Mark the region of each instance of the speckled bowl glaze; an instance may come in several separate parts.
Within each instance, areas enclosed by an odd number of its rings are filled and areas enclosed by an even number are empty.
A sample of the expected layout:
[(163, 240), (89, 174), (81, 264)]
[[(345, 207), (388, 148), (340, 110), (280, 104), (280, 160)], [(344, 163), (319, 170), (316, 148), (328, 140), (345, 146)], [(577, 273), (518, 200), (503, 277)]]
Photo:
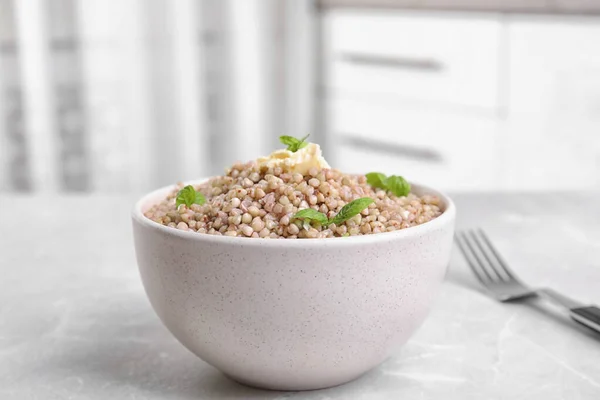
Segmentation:
[(272, 240), (217, 236), (182, 231), (160, 225), (144, 217), (143, 212), (166, 196), (172, 187), (163, 188), (145, 196), (133, 208), (133, 224), (136, 254), (143, 284), (152, 306), (165, 325), (182, 344), (202, 359), (235, 380), (252, 386), (280, 390), (304, 390), (330, 387), (353, 380), (379, 364), (405, 343), (425, 319), (445, 273), (449, 260), (454, 228), (455, 206), (447, 196), (425, 186), (413, 185), (413, 192), (434, 194), (442, 198), (444, 211), (438, 218), (419, 226), (393, 232), (345, 238)]

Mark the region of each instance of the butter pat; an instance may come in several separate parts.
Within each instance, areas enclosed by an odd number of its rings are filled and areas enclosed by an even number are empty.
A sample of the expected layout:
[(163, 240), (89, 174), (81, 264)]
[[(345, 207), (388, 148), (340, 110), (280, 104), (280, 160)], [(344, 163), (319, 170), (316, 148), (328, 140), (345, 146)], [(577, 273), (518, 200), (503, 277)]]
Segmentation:
[(257, 163), (260, 168), (270, 168), (281, 167), (283, 172), (296, 173), (306, 175), (311, 168), (324, 169), (329, 169), (331, 168), (324, 158), (322, 157), (322, 153), (319, 145), (310, 142), (307, 146), (295, 152), (292, 152), (284, 149), (275, 151), (268, 156), (258, 158)]

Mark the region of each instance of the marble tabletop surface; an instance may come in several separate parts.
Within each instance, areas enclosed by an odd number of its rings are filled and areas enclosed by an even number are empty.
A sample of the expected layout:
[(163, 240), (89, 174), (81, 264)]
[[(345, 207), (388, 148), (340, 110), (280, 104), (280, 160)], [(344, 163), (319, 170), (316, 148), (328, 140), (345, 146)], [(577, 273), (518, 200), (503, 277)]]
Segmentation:
[[(129, 213), (133, 199), (128, 197), (77, 196), (0, 196), (0, 399), (270, 399), (463, 399), (600, 399), (600, 336), (573, 323), (563, 311), (538, 300), (517, 304), (499, 304), (484, 295), (457, 251), (453, 253), (447, 277), (430, 317), (412, 339), (391, 359), (356, 381), (332, 389), (291, 393), (256, 390), (234, 383), (184, 349), (161, 324), (148, 303), (139, 278), (133, 250)], [(600, 304), (600, 193), (540, 194), (456, 194), (455, 198), (459, 212), (458, 227), (483, 226), (508, 260), (526, 282), (552, 287), (585, 302)]]

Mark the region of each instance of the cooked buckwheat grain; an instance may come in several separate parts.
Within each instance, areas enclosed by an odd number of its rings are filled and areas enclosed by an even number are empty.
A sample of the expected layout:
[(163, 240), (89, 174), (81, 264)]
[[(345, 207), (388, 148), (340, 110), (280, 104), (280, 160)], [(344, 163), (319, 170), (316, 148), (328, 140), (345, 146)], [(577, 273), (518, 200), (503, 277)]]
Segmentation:
[[(428, 195), (418, 196), (412, 193), (404, 197), (397, 197), (382, 190), (371, 188), (364, 175), (346, 175), (335, 169), (310, 169), (306, 175), (284, 172), (279, 167), (260, 170), (255, 162), (233, 165), (224, 176), (215, 177), (194, 188), (206, 197), (206, 203), (202, 205), (193, 204), (189, 209), (185, 204), (176, 209), (175, 199), (183, 184), (178, 185), (164, 200), (150, 208), (144, 215), (155, 222), (178, 229), (206, 234), (258, 238), (325, 238), (374, 234), (407, 228), (428, 222), (441, 214), (440, 201), (437, 197)], [(359, 214), (339, 225), (313, 226), (293, 218), (295, 212), (309, 207), (324, 213), (330, 218), (338, 213), (344, 205), (360, 197), (371, 197), (376, 201)]]

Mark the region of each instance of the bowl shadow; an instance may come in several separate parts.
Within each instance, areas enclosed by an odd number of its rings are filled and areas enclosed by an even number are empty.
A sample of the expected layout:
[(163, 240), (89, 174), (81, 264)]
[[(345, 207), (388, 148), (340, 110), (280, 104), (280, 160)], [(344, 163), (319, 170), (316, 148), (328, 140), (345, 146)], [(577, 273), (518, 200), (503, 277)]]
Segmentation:
[[(71, 330), (54, 342), (56, 347), (52, 354), (36, 372), (41, 379), (54, 382), (63, 382), (70, 377), (76, 377), (85, 383), (85, 388), (101, 398), (133, 398), (162, 399), (166, 398), (189, 399), (257, 399), (275, 400), (299, 397), (303, 399), (342, 398), (351, 398), (358, 393), (398, 384), (398, 378), (385, 374), (386, 362), (355, 380), (339, 386), (311, 391), (294, 392), (276, 391), (251, 387), (238, 383), (198, 358), (177, 342), (155, 315), (146, 300), (141, 298), (129, 301), (126, 305), (113, 303), (86, 313), (85, 320), (95, 322), (91, 324), (83, 324), (80, 330)], [(64, 386), (60, 390), (67, 395), (81, 393), (81, 389)], [(398, 362), (396, 358), (387, 362)]]

